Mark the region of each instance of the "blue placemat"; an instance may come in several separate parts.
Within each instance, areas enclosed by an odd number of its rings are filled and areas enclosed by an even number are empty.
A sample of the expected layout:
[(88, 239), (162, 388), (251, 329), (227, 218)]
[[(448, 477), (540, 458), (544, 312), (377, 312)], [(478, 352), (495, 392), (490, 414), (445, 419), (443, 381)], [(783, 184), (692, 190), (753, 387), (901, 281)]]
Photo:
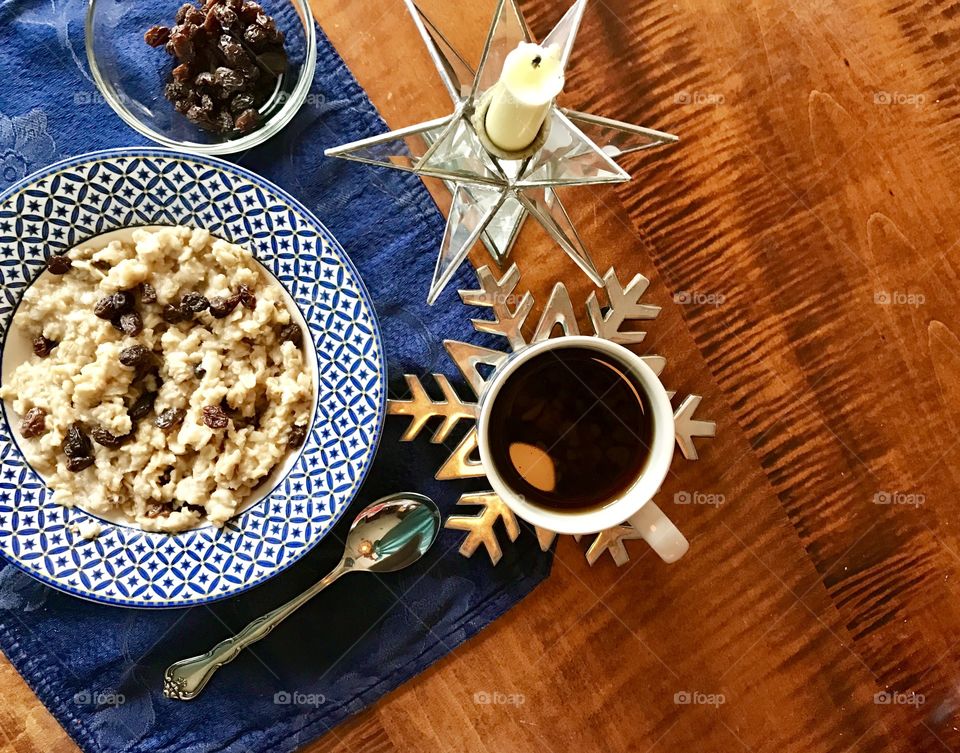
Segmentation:
[[(0, 568), (0, 648), (84, 751), (138, 751), (192, 753), (223, 751), (285, 752), (301, 746), (412, 677), (522, 599), (549, 571), (550, 560), (525, 533), (494, 569), (482, 551), (468, 561), (455, 552), (463, 533), (443, 531), (435, 551), (414, 569), (383, 579), (355, 575), (343, 580), (219, 674), (200, 699), (188, 704), (164, 700), (160, 694), (162, 670), (172, 661), (203, 650), (311, 583), (338, 560), (343, 533), (356, 510), (379, 495), (406, 488), (432, 495), (447, 513), (465, 487), (432, 481), (446, 451), (425, 441), (397, 444), (405, 419), (390, 420), (370, 479), (336, 531), (305, 560), (270, 583), (215, 606), (165, 612), (146, 612), (94, 605), (50, 590), (8, 565)], [(442, 338), (477, 339), (453, 290), (474, 285), (466, 269), (434, 309), (423, 304), (444, 222), (416, 177), (323, 158), (323, 148), (381, 131), (386, 127), (328, 41), (321, 34), (316, 79), (308, 104), (280, 136), (237, 161), (289, 190), (317, 214), (337, 236), (359, 268), (382, 317), (392, 388), (399, 389), (402, 373), (433, 370), (456, 375), (441, 346)], [(3, 0), (0, 4), (0, 189), (55, 159), (100, 148), (143, 143), (98, 97), (86, 66), (83, 48), (84, 0)]]

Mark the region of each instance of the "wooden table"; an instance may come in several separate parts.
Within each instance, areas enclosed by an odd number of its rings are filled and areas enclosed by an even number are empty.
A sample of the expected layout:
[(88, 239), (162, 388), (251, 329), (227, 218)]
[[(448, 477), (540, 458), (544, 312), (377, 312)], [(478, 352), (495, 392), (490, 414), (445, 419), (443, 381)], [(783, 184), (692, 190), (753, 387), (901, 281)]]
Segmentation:
[[(729, 0), (593, 0), (585, 18), (564, 101), (572, 106), (678, 133), (682, 144), (626, 160), (637, 180), (617, 188), (583, 189), (566, 194), (601, 270), (616, 264), (623, 278), (640, 271), (653, 280), (648, 299), (665, 307), (642, 348), (665, 355), (670, 387), (706, 395), (701, 411), (721, 424), (717, 440), (703, 443), (700, 462), (678, 464), (662, 495), (671, 514), (693, 543), (682, 563), (667, 567), (632, 541), (630, 564), (618, 570), (608, 557), (589, 568), (578, 544), (562, 539), (550, 579), (513, 611), (418, 678), (306, 749), (312, 753), (416, 751), (778, 751), (934, 751), (960, 749), (957, 676), (960, 606), (952, 601), (960, 565), (960, 342), (957, 332), (960, 226), (950, 177), (960, 174), (954, 143), (960, 110), (955, 78), (960, 38), (960, 4), (883, 0)], [(317, 19), (393, 127), (445, 114), (448, 104), (400, 0), (314, 0)], [(0, 661), (0, 729), (9, 749), (24, 753), (76, 750), (6, 661)], [(531, 222), (515, 252), (527, 285), (541, 297), (560, 276), (580, 301), (591, 286)], [(476, 60), (493, 4), (431, 1), (424, 6)], [(543, 35), (566, 6), (540, 0), (523, 2), (534, 30)], [(721, 505), (673, 505), (668, 501), (681, 490), (723, 496)], [(515, 703), (477, 704), (477, 693), (512, 695)]]

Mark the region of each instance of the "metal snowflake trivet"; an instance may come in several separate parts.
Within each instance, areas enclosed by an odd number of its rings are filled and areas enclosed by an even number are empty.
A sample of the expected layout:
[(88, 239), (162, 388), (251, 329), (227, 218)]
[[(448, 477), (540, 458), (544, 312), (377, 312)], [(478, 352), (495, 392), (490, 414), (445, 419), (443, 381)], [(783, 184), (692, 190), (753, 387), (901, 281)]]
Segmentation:
[[(534, 307), (534, 297), (529, 291), (518, 297), (515, 293), (521, 275), (515, 263), (499, 280), (487, 266), (477, 270), (480, 289), (458, 291), (464, 304), (490, 309), (494, 318), (471, 320), (476, 331), (503, 336), (512, 352), (550, 337), (558, 325), (564, 335), (580, 335), (573, 302), (565, 285), (557, 282), (528, 342), (522, 331)], [(432, 374), (442, 398), (432, 399), (418, 376), (405, 375), (411, 398), (388, 401), (388, 414), (409, 417), (411, 421), (401, 439), (410, 442), (424, 431), (431, 419), (441, 419), (429, 441), (443, 444), (462, 420), (474, 422), (436, 474), (436, 479), (447, 480), (484, 477), (483, 465), (476, 459), (478, 403), (463, 400), (444, 375)], [(594, 290), (584, 302), (594, 335), (623, 344), (641, 343), (647, 333), (627, 327), (629, 323), (657, 318), (661, 308), (639, 302), (650, 281), (639, 273), (624, 287), (612, 269), (603, 276), (604, 303)], [(521, 529), (515, 515), (494, 491), (464, 493), (456, 504), (482, 508), (475, 514), (449, 516), (444, 527), (468, 532), (459, 551), (469, 558), (482, 544), (494, 565), (503, 554), (495, 526), (501, 522), (509, 541), (516, 541)], [(492, 371), (507, 359), (509, 353), (458, 341), (445, 341), (445, 347), (477, 399)], [(691, 394), (681, 401), (674, 412), (677, 445), (687, 460), (698, 459), (694, 438), (715, 436), (716, 423), (694, 418), (702, 397)], [(627, 523), (596, 533), (585, 555), (589, 563), (593, 564), (607, 551), (619, 567), (629, 560), (624, 541), (641, 538), (641, 534)], [(534, 528), (540, 547), (546, 552), (558, 534), (538, 527)], [(659, 377), (667, 360), (654, 354), (641, 357)]]
[[(678, 141), (671, 134), (552, 105), (537, 143), (522, 153), (502, 153), (487, 140), (482, 120), (507, 54), (520, 43), (534, 40), (515, 0), (499, 0), (476, 71), (417, 6), (415, 0), (404, 0), (456, 109), (450, 115), (327, 150), (326, 155), (402, 170), (443, 180), (454, 196), (427, 301), (432, 305), (476, 242), (481, 239), (502, 271), (527, 214), (531, 214), (598, 287), (605, 284), (556, 192), (555, 187), (625, 182), (631, 177), (612, 159), (628, 153)], [(577, 0), (543, 41), (543, 47), (557, 46), (561, 68), (566, 69), (587, 2)]]

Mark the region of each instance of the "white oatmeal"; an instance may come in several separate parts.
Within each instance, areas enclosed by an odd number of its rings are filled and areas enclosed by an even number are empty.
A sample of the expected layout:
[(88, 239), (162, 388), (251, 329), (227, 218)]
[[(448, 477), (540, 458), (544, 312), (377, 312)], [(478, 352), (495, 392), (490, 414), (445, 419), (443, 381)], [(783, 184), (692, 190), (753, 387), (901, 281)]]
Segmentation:
[[(146, 530), (174, 532), (192, 527), (205, 518), (221, 527), (302, 438), (310, 418), (315, 386), (304, 356), (303, 332), (292, 321), (278, 284), (263, 272), (247, 250), (199, 230), (172, 228), (133, 231), (131, 243), (113, 241), (99, 249), (81, 245), (67, 253), (73, 265), (63, 276), (46, 272), (27, 290), (13, 324), (31, 340), (39, 335), (57, 343), (46, 357), (34, 355), (17, 367), (0, 391), (21, 418), (34, 408), (45, 412), (35, 436), (20, 442), (28, 461), (46, 480), (56, 502), (138, 524)], [(119, 291), (133, 291), (143, 330), (127, 321), (126, 333), (94, 313), (99, 301)], [(222, 305), (218, 313), (236, 306), (220, 319), (208, 310), (187, 314), (189, 320), (172, 324), (183, 310), (182, 299), (193, 292)], [(94, 440), (70, 451), (82, 467), (92, 455), (92, 466), (69, 471), (65, 440), (72, 425)], [(150, 393), (157, 393), (152, 410), (139, 420), (129, 414), (138, 397), (149, 406)], [(132, 366), (124, 365), (136, 344), (153, 352)], [(241, 286), (251, 293), (238, 302)]]
[(102, 531), (102, 527), (98, 521), (92, 520), (77, 524), (71, 525), (70, 530), (78, 536), (86, 540), (92, 540), (98, 537)]

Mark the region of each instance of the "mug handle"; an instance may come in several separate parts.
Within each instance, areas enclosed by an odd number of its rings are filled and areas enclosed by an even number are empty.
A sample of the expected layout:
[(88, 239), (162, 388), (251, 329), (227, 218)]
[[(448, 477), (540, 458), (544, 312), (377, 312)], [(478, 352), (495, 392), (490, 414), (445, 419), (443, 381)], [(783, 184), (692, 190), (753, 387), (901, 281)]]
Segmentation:
[(680, 559), (688, 551), (689, 543), (680, 531), (652, 500), (646, 503), (639, 511), (629, 518), (629, 523), (639, 532), (642, 537), (661, 558), (665, 563), (672, 563)]

